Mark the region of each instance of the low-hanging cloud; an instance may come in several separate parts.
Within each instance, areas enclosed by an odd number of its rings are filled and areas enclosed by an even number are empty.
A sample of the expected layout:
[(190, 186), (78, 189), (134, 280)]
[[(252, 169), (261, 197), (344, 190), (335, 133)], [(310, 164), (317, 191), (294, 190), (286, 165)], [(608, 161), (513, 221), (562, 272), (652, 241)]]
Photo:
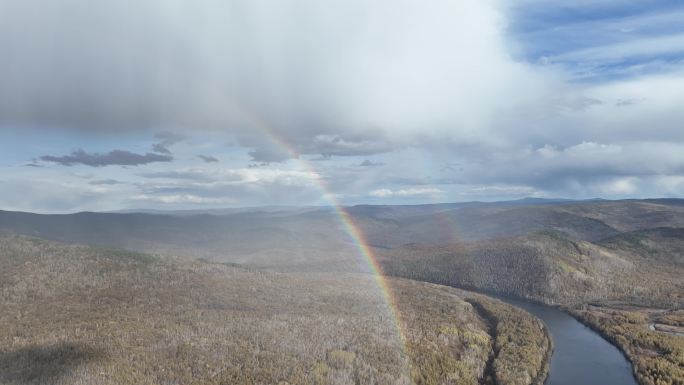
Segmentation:
[(384, 163), (380, 162), (374, 162), (370, 160), (366, 159), (364, 161), (359, 164), (359, 166), (364, 167), (374, 167), (386, 165)]
[(185, 136), (174, 132), (162, 131), (164, 132), (159, 132), (154, 135), (155, 139), (161, 140), (157, 143), (153, 144), (153, 151), (157, 153), (165, 154), (170, 155), (171, 153), (169, 147), (184, 140)]
[[(684, 93), (671, 91), (684, 88), (684, 74), (674, 70), (659, 79), (638, 79), (632, 84), (577, 84), (568, 79), (563, 67), (539, 65), (536, 59), (529, 63), (517, 55), (521, 42), (511, 40), (510, 30), (532, 28), (525, 25), (507, 29), (516, 13), (534, 8), (534, 15), (554, 14), (562, 9), (540, 1), (522, 1), (517, 11), (499, 0), (432, 1), (428, 4), (406, 0), (357, 0), (322, 2), (314, 0), (275, 3), (263, 0), (208, 0), (191, 4), (181, 0), (146, 0), (132, 6), (124, 0), (3, 1), (0, 16), (0, 130), (24, 126), (73, 129), (91, 134), (162, 129), (153, 148), (156, 153), (170, 155), (169, 147), (185, 137), (196, 137), (209, 130), (233, 135), (256, 162), (279, 162), (300, 155), (367, 156), (413, 146), (480, 144), (545, 145), (552, 136), (556, 145), (566, 146), (585, 140), (611, 142), (616, 136), (629, 141), (655, 120), (663, 136), (680, 137)], [(534, 39), (540, 48), (560, 46), (542, 38), (552, 32), (542, 27), (520, 37)], [(629, 106), (640, 113), (615, 112), (614, 100), (644, 100), (653, 102)], [(670, 22), (662, 38), (667, 49), (676, 49), (669, 43), (679, 35)], [(596, 24), (566, 23), (563, 28), (588, 32)], [(583, 50), (573, 52), (573, 64), (591, 59)], [(615, 53), (629, 59), (633, 53), (628, 47)], [(572, 2), (573, 9), (590, 6), (590, 2)], [(614, 35), (600, 36), (599, 47)]]
[(209, 155), (197, 155), (197, 159), (198, 158), (202, 160), (206, 163), (215, 163), (219, 161), (216, 157)]
[(143, 165), (155, 162), (169, 162), (173, 160), (173, 156), (153, 153), (139, 154), (123, 150), (114, 150), (107, 153), (88, 153), (80, 148), (69, 155), (59, 156), (45, 155), (40, 157), (40, 160), (60, 164), (66, 166), (73, 166), (79, 164), (94, 167), (98, 167), (114, 165), (125, 166), (136, 166)]
[[(428, 4), (405, 1), (334, 1), (326, 4), (313, 0), (279, 3), (248, 0), (230, 1), (209, 0), (191, 4), (181, 0), (149, 0), (132, 5), (116, 0), (68, 0), (61, 2), (37, 0), (25, 2), (4, 2), (0, 14), (0, 126), (64, 127), (91, 133), (168, 129), (189, 133), (210, 129), (234, 134), (245, 147), (252, 147), (254, 161), (280, 161), (296, 154), (323, 154), (331, 156), (370, 155), (394, 150), (431, 136), (486, 136), (492, 128), (491, 115), (505, 116), (505, 110), (537, 99), (545, 81), (526, 66), (509, 58), (502, 32), (503, 17), (496, 1), (433, 1)], [(275, 156), (265, 135), (288, 143), (295, 150)], [(169, 147), (176, 138), (161, 137), (154, 149), (157, 153), (170, 155)], [(528, 90), (523, 98), (518, 91), (524, 87)]]
[(102, 186), (123, 184), (124, 182), (118, 180), (112, 179), (102, 179), (100, 180), (96, 180), (88, 182), (89, 185)]

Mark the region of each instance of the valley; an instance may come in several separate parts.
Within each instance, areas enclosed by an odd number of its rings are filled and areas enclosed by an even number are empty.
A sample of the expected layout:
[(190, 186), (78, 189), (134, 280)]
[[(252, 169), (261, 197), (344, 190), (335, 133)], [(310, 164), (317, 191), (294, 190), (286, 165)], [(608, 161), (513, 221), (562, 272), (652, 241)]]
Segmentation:
[(0, 0), (0, 385), (684, 385), (684, 1), (439, 0), (435, 1), (357, 0), (140, 0)]
[(621, 201), (510, 202), (412, 206), (350, 206), (349, 216), (364, 235), (376, 262), (385, 276), (380, 284), (369, 274), (372, 270), (330, 209), (318, 208), (228, 212), (223, 214), (97, 213), (54, 215), (0, 212), (3, 308), (9, 309), (0, 321), (6, 327), (0, 364), (6, 384), (39, 383), (176, 383), (449, 384), (541, 384), (551, 369), (550, 384), (562, 384), (555, 379), (552, 351), (560, 357), (567, 352), (567, 343), (553, 347), (554, 333), (536, 318), (479, 292), (515, 298), (560, 307), (616, 345), (632, 362), (639, 384), (681, 384), (681, 310), (684, 304), (683, 204), (676, 200)]

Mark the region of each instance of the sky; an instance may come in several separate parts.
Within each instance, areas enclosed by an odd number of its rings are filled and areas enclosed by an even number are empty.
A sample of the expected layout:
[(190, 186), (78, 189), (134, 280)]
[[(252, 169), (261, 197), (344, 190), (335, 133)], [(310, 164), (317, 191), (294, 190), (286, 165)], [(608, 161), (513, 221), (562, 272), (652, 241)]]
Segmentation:
[(679, 1), (570, 0), (565, 2), (534, 0), (374, 0), (205, 0), (199, 3), (185, 0), (0, 0), (0, 209), (45, 212), (105, 211), (127, 209), (197, 209), (269, 205), (402, 204), (542, 198), (607, 198), (684, 197), (684, 4)]

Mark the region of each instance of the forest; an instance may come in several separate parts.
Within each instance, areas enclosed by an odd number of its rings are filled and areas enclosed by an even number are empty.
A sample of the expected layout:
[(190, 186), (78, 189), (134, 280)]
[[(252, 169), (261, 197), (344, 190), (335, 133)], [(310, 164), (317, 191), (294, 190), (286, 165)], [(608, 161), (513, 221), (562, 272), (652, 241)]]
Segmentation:
[(63, 244), (24, 236), (6, 235), (0, 237), (0, 340), (0, 384), (251, 384), (268, 383), (289, 384), (494, 384), (527, 385), (542, 377), (550, 343), (538, 319), (503, 303), (459, 289), (402, 279), (388, 279), (397, 319), (371, 276), (364, 274), (274, 273), (210, 262), (151, 255), (117, 249)]

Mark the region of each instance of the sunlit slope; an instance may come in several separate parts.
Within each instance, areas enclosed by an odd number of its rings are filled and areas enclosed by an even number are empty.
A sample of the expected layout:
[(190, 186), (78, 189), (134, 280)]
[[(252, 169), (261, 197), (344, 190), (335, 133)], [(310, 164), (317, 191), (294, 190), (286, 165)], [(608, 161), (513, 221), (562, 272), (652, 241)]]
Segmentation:
[[(368, 275), (311, 273), (301, 274), (269, 273), (226, 265), (153, 256), (119, 250), (68, 245), (18, 236), (1, 236), (0, 247), (0, 384), (138, 384), (142, 383), (223, 384), (284, 383), (297, 384), (398, 384), (483, 383), (496, 366), (499, 378), (509, 378), (511, 384), (524, 384), (541, 374), (547, 342), (537, 321), (527, 314), (479, 296), (452, 288), (402, 280), (390, 280), (400, 320), (393, 319), (374, 279)], [(517, 340), (504, 336), (497, 346), (505, 346), (499, 358), (492, 349), (497, 338), (497, 325), (504, 330), (522, 330), (533, 339)], [(510, 360), (525, 354), (526, 366), (513, 365)], [(478, 310), (480, 305), (489, 310), (485, 315)], [(397, 327), (407, 340), (401, 342)]]
[(432, 244), (441, 244), (459, 241), (469, 241), (519, 236), (549, 229), (560, 232), (575, 240), (597, 241), (624, 232), (663, 227), (684, 227), (684, 200), (645, 200), (558, 202), (539, 204), (522, 204), (518, 202), (507, 202), (469, 205), (453, 207), (440, 205), (428, 206), (422, 210), (405, 206), (362, 206), (351, 208), (352, 213), (361, 225), (371, 244), (386, 247), (398, 247), (409, 243)]
[(542, 231), (518, 237), (439, 245), (410, 245), (382, 252), (379, 256), (385, 271), (389, 274), (445, 284), (468, 287), (538, 300), (546, 303), (569, 304), (600, 300), (618, 300), (671, 307), (684, 304), (684, 266), (681, 262), (681, 251), (684, 246), (684, 240), (679, 229), (662, 229), (642, 231), (615, 236), (596, 243), (572, 239), (558, 231)]

